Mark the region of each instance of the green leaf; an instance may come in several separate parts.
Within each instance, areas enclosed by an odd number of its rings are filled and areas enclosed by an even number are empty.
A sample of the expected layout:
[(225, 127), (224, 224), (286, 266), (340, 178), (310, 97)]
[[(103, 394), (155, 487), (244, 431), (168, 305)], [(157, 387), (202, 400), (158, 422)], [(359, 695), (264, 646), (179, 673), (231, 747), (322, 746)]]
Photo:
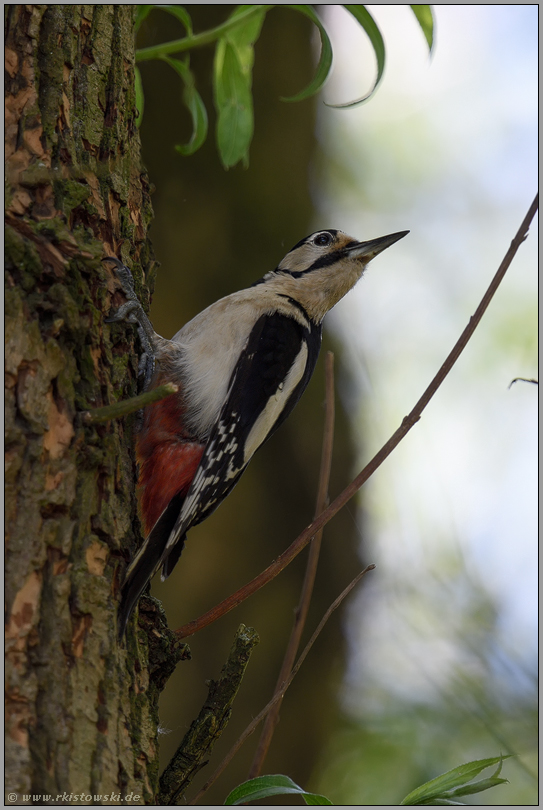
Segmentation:
[(498, 764), (498, 768), (491, 778), (478, 783), (471, 787), (476, 789), (468, 792), (479, 792), (477, 785), (491, 781), (493, 783), (479, 789), (484, 790), (508, 780), (496, 780), (496, 776), (500, 773), (502, 760), (511, 755), (503, 756), (473, 761), (459, 766), (441, 775), (417, 788), (402, 800), (401, 805), (414, 805), (437, 804), (436, 799), (450, 799), (456, 796), (465, 795), (463, 791), (469, 783), (484, 769)]
[(411, 8), (416, 18), (417, 19), (427, 41), (430, 53), (431, 55), (434, 42), (434, 22), (432, 10), (430, 5), (410, 5)]
[(135, 68), (135, 101), (137, 110), (136, 125), (139, 128), (142, 122), (144, 109), (144, 94), (141, 73), (137, 65)]
[(357, 21), (364, 29), (369, 38), (375, 53), (377, 64), (377, 75), (374, 83), (369, 93), (354, 101), (341, 104), (327, 105), (336, 108), (348, 108), (356, 106), (370, 99), (375, 93), (384, 73), (385, 63), (385, 47), (383, 38), (378, 27), (373, 18), (364, 5), (345, 5), (344, 7), (354, 16)]
[[(192, 25), (190, 15), (182, 6), (146, 4), (148, 5), (138, 5), (136, 15), (134, 26), (135, 34), (139, 30), (140, 26), (154, 8), (159, 8), (173, 15), (182, 23), (186, 30), (188, 36), (192, 36)], [(138, 114), (136, 118), (136, 125), (139, 129), (142, 123), (144, 107), (144, 94), (141, 73), (136, 66), (135, 78), (136, 106), (138, 110)], [(191, 105), (184, 95), (185, 102), (191, 112), (193, 119), (193, 134), (190, 144), (194, 141), (196, 132), (200, 132), (202, 125), (200, 121), (195, 125), (195, 112), (191, 109)], [(185, 154), (190, 154), (197, 149), (205, 139), (207, 131), (207, 114), (204, 107), (205, 125), (205, 130), (202, 141), (191, 151)]]
[(196, 90), (194, 76), (189, 67), (189, 58), (187, 57), (183, 60), (168, 57), (164, 57), (164, 61), (172, 67), (182, 79), (184, 85), (183, 94), (183, 101), (191, 115), (193, 131), (188, 144), (179, 144), (175, 146), (176, 151), (185, 156), (190, 155), (197, 151), (204, 142), (207, 136), (208, 124), (207, 111), (200, 95)]
[(193, 31), (191, 18), (184, 6), (164, 4), (152, 5), (152, 8), (162, 9), (175, 17), (181, 22), (185, 29), (188, 36), (192, 36)]
[(500, 784), (508, 783), (508, 779), (499, 778), (499, 774), (501, 773), (503, 762), (503, 757), (500, 757), (500, 761), (496, 770), (492, 776), (474, 783), (465, 785), (458, 788), (447, 793), (448, 797), (457, 797), (465, 795), (469, 795), (483, 791)]
[(236, 805), (259, 799), (264, 799), (276, 795), (294, 794), (302, 796), (307, 805), (329, 805), (333, 804), (326, 798), (319, 795), (306, 792), (287, 776), (281, 775), (268, 775), (252, 779), (236, 787), (229, 795), (225, 801), (224, 805)]
[(157, 8), (165, 11), (176, 17), (183, 25), (186, 30), (188, 36), (192, 36), (192, 25), (190, 16), (186, 10), (182, 6), (163, 4), (149, 4), (147, 5), (138, 5), (136, 15), (134, 27), (136, 34), (144, 20), (145, 20), (152, 10)]
[(235, 165), (241, 160), (247, 161), (247, 156), (253, 133), (253, 116), (252, 95), (241, 66), (236, 49), (228, 42), (223, 40), (217, 45), (215, 80), (215, 101), (218, 114), (217, 127), (217, 143), (223, 166), (229, 168)]
[[(242, 22), (239, 26), (228, 30), (220, 39), (216, 48), (214, 64), (214, 87), (215, 105), (218, 113), (217, 126), (217, 143), (223, 166), (228, 169), (242, 160), (246, 166), (248, 162), (248, 152), (254, 130), (252, 92), (252, 71), (254, 60), (254, 44), (260, 33), (265, 14), (264, 9), (260, 14)], [(241, 5), (236, 8), (229, 19), (244, 15), (251, 6)]]
[(294, 96), (281, 99), (287, 102), (295, 102), (303, 100), (312, 96), (321, 90), (329, 75), (332, 64), (332, 48), (330, 40), (322, 22), (310, 5), (286, 5), (285, 7), (298, 11), (308, 17), (318, 27), (321, 41), (321, 53), (315, 76), (309, 85), (302, 91)]
[(447, 795), (453, 797), (458, 797), (482, 792), (488, 789), (501, 784), (507, 784), (509, 780), (501, 778), (490, 777), (479, 781), (472, 784), (466, 785), (448, 793)]
[[(254, 16), (227, 31), (224, 36), (229, 42), (240, 50), (245, 49), (245, 52), (241, 59), (245, 70), (251, 70), (253, 65), (254, 57), (253, 47), (260, 34), (261, 29), (265, 18), (266, 10), (269, 10), (270, 6), (262, 7), (261, 13)], [(238, 5), (228, 19), (232, 20), (238, 17), (245, 17), (248, 10), (255, 7), (251, 5)]]
[(142, 5), (137, 5), (137, 10), (134, 25), (134, 33), (137, 33), (141, 25), (148, 15), (154, 6), (152, 4)]
[(304, 800), (306, 805), (310, 805), (314, 806), (321, 805), (327, 805), (331, 807), (332, 803), (327, 797), (317, 794), (303, 792), (302, 796)]

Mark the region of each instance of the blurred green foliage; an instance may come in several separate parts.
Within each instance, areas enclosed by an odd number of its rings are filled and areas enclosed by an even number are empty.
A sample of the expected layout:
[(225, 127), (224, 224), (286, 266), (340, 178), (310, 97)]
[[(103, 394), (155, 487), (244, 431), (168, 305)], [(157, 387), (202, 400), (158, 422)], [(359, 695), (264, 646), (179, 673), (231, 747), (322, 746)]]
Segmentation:
[[(400, 802), (400, 806), (424, 805), (451, 806), (465, 805), (458, 798), (483, 792), (493, 787), (507, 783), (506, 779), (500, 777), (504, 757), (500, 756), (465, 763), (425, 783), (414, 790)], [(231, 806), (281, 795), (296, 795), (302, 797), (306, 805), (333, 805), (329, 799), (321, 795), (306, 792), (288, 777), (283, 775), (265, 775), (248, 781), (236, 787), (228, 796), (223, 804)], [(481, 772), (496, 765), (496, 769), (492, 775), (478, 781), (474, 781)]]
[[(182, 101), (191, 114), (192, 134), (187, 144), (175, 146), (179, 154), (190, 155), (197, 151), (206, 139), (208, 128), (208, 119), (206, 106), (198, 90), (188, 54), (182, 58), (173, 58), (173, 54), (178, 54), (216, 42), (213, 70), (214, 103), (217, 114), (216, 134), (218, 151), (224, 168), (228, 169), (241, 162), (247, 167), (254, 126), (252, 83), (255, 44), (258, 39), (267, 13), (277, 7), (273, 5), (238, 5), (223, 23), (194, 35), (192, 20), (184, 6), (157, 4), (138, 5), (135, 26), (136, 33), (153, 9), (160, 9), (174, 16), (185, 28), (185, 37), (138, 49), (136, 55), (137, 63), (158, 59), (167, 63), (183, 81)], [(314, 23), (320, 34), (321, 53), (314, 77), (304, 89), (283, 101), (301, 101), (316, 95), (324, 86), (332, 67), (333, 55), (331, 41), (321, 19), (311, 5), (286, 5), (281, 7), (294, 10), (304, 15)], [(371, 90), (361, 98), (337, 107), (352, 107), (370, 99), (380, 83), (385, 67), (385, 43), (377, 25), (365, 5), (344, 5), (367, 34), (374, 50), (377, 62), (377, 74)], [(430, 5), (412, 5), (411, 8), (425, 36), (430, 52), (433, 45), (433, 17)], [(136, 99), (139, 112), (138, 126), (142, 121), (144, 106), (144, 94), (140, 71), (136, 68)], [(268, 69), (273, 70), (274, 64), (272, 59)]]

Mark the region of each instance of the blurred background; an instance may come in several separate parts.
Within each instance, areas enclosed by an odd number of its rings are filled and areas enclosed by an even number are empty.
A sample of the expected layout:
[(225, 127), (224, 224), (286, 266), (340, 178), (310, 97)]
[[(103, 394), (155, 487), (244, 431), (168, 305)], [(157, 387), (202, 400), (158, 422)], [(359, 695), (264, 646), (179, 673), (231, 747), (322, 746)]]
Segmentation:
[[(146, 109), (141, 130), (145, 163), (155, 190), (151, 236), (159, 265), (151, 314), (155, 329), (167, 338), (213, 300), (248, 285), (275, 266), (294, 243), (318, 228), (337, 227), (362, 240), (409, 228), (410, 235), (373, 262), (363, 280), (326, 319), (323, 349), (335, 350), (337, 415), (331, 497), (337, 495), (396, 429), (427, 386), (474, 311), (534, 197), (537, 183), (537, 5), (438, 5), (432, 58), (409, 6), (368, 6), (384, 36), (387, 52), (386, 72), (376, 96), (356, 110), (338, 110), (325, 105), (354, 100), (370, 90), (375, 74), (375, 56), (366, 36), (342, 6), (318, 6), (331, 37), (336, 62), (322, 97), (293, 105), (279, 101), (305, 87), (313, 74), (318, 48), (310, 21), (281, 6), (268, 14), (257, 46), (254, 71), (255, 131), (248, 169), (222, 170), (212, 137), (196, 155), (183, 159), (173, 146), (190, 138), (190, 120), (181, 106), (178, 77), (163, 63), (142, 64)], [(503, 767), (510, 784), (470, 798), (471, 804), (537, 804), (536, 386), (513, 378), (537, 378), (536, 263), (537, 240), (535, 223), (471, 343), (419, 422), (355, 500), (326, 527), (320, 567), (306, 639), (332, 601), (367, 562), (377, 566), (327, 626), (287, 694), (263, 773), (286, 773), (305, 788), (328, 796), (334, 804), (396, 804), (418, 784), (470, 759), (516, 753)], [(255, 457), (236, 489), (212, 517), (191, 531), (181, 562), (165, 584), (155, 580), (152, 592), (162, 600), (173, 629), (197, 617), (261, 571), (309, 524), (314, 511), (322, 435), (324, 387), (322, 353), (315, 376), (292, 416)], [(228, 728), (213, 755), (214, 766), (271, 696), (297, 604), (305, 562), (304, 553), (280, 577), (217, 623), (190, 639), (193, 660), (179, 665), (164, 693), (161, 706), (163, 764), (167, 763), (207, 695), (206, 680), (217, 677), (239, 623), (255, 627), (260, 635)], [(258, 731), (209, 793), (207, 804), (221, 804), (231, 788), (246, 778)], [(139, 47), (184, 35), (174, 19), (157, 8), (140, 29)], [(212, 48), (192, 52), (191, 62), (213, 123), (211, 82)], [(232, 6), (188, 5), (197, 32), (219, 24)]]

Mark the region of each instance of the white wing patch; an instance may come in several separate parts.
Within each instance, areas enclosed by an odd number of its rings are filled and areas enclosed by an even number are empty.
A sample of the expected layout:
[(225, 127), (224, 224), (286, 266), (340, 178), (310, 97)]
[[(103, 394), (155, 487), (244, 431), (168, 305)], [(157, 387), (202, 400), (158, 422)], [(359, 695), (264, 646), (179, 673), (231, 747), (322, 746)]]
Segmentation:
[[(237, 438), (233, 434), (236, 428), (236, 416), (235, 411), (232, 415), (233, 421), (228, 425), (222, 422), (218, 423), (218, 434), (211, 441), (206, 453), (206, 459), (211, 458), (213, 463), (211, 469), (205, 464), (201, 464), (198, 468), (178, 518), (165, 547), (165, 551), (172, 548), (177, 542), (179, 535), (179, 528), (186, 520), (188, 516), (195, 514), (204, 489), (216, 486), (222, 480), (229, 481), (241, 472), (234, 464), (234, 459), (238, 444)], [(228, 460), (228, 467), (221, 477), (216, 472), (217, 466), (226, 453)], [(208, 508), (218, 499), (211, 492), (206, 502)], [(216, 452), (217, 447), (221, 447), (220, 451)]]
[[(231, 411), (229, 423), (219, 421), (215, 437), (211, 439), (203, 460), (195, 475), (179, 516), (165, 546), (165, 552), (172, 548), (178, 540), (180, 527), (193, 518), (196, 513), (204, 491), (209, 490), (206, 500), (206, 509), (225, 496), (213, 490), (220, 480), (227, 482), (237, 477), (244, 468), (258, 448), (266, 439), (286, 405), (291, 395), (301, 380), (305, 372), (308, 358), (308, 348), (304, 340), (297, 355), (286, 377), (278, 386), (275, 393), (269, 398), (264, 408), (250, 431), (244, 444), (243, 462), (236, 461), (236, 452), (238, 448), (238, 439), (235, 433), (239, 414)], [(218, 477), (216, 468), (224, 455), (228, 460), (228, 464)]]
[(246, 440), (244, 448), (244, 460), (247, 464), (258, 448), (265, 440), (284, 408), (290, 396), (300, 381), (305, 371), (308, 355), (307, 343), (303, 341), (299, 352), (285, 380), (280, 383), (274, 395), (269, 400), (251, 430)]
[[(290, 411), (299, 397), (313, 370), (320, 343), (320, 328), (310, 329), (296, 318), (277, 310), (271, 314), (263, 313), (253, 327), (231, 375), (223, 406), (211, 431), (203, 456), (164, 549), (160, 562), (164, 561), (181, 536), (190, 526), (202, 521), (218, 506), (235, 485), (253, 455)], [(217, 360), (218, 366), (229, 365), (220, 356)]]

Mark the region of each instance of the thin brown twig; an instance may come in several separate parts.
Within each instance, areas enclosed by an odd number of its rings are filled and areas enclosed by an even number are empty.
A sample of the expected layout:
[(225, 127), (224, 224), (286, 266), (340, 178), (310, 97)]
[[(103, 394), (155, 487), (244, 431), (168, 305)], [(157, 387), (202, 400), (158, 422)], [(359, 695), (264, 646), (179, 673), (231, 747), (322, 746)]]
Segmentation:
[[(274, 692), (278, 692), (289, 677), (296, 658), (307, 617), (315, 580), (322, 538), (322, 527), (311, 540), (299, 605), (296, 611), (294, 622)], [(315, 516), (316, 518), (327, 506), (334, 434), (334, 354), (328, 351), (325, 361), (325, 418), (320, 470)], [(282, 698), (279, 698), (267, 715), (253, 760), (247, 778), (254, 778), (259, 775), (270, 745), (278, 721)]]
[(363, 571), (359, 573), (329, 607), (320, 622), (298, 659), (287, 680), (275, 694), (269, 702), (246, 728), (212, 775), (194, 798), (187, 805), (195, 805), (219, 777), (245, 741), (254, 731), (258, 725), (278, 701), (282, 700), (283, 696), (295, 677), (319, 635), (332, 614), (360, 581), (366, 573), (375, 568), (375, 564), (370, 564)]
[(392, 436), (357, 476), (329, 506), (325, 511), (320, 514), (272, 564), (251, 581), (199, 618), (186, 624), (176, 631), (179, 638), (188, 637), (214, 621), (234, 608), (280, 573), (300, 552), (310, 541), (317, 531), (329, 522), (353, 496), (392, 452), (399, 443), (419, 420), (422, 413), (453, 367), (472, 336), (511, 263), (518, 249), (526, 237), (530, 225), (538, 208), (538, 196), (537, 194), (496, 273), (477, 308), (460, 337), (443, 364), (417, 403)]
[(538, 380), (534, 378), (530, 378), (518, 377), (513, 379), (510, 383), (508, 387), (509, 389), (511, 388), (513, 384), (519, 381), (523, 381), (531, 384), (538, 385)]

